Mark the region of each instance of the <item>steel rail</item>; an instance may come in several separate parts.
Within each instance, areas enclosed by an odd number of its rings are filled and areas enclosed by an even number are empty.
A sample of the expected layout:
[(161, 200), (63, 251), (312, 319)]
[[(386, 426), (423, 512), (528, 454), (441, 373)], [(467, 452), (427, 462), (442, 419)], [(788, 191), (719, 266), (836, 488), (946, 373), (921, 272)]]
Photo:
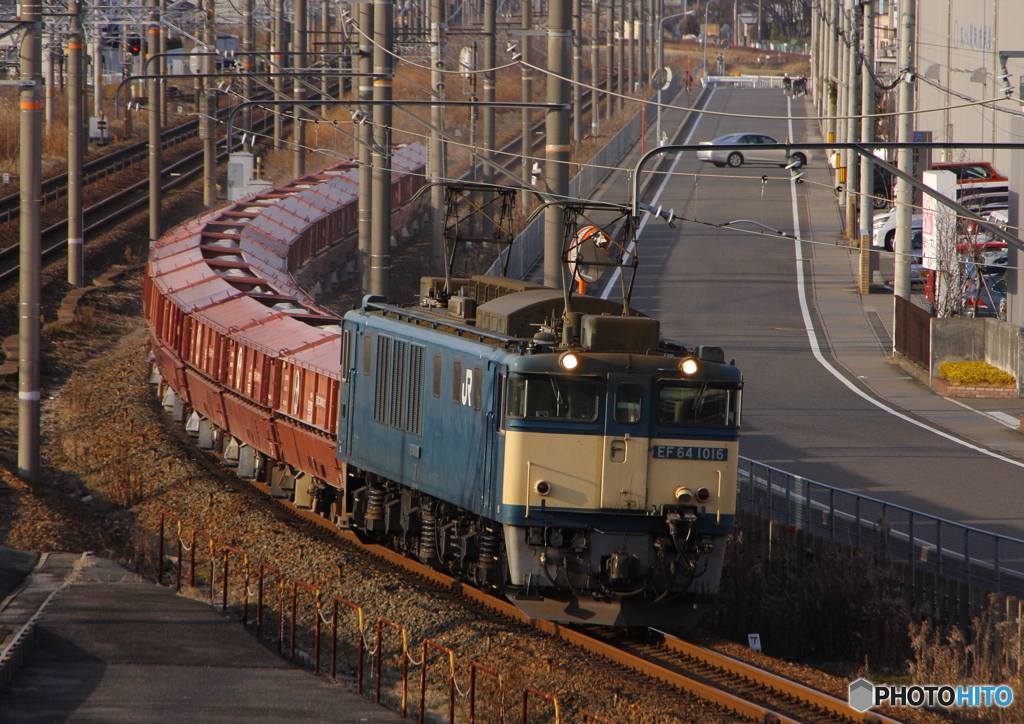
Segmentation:
[[(261, 500), (286, 512), (334, 538), (346, 541), (377, 559), (400, 568), (436, 586), (446, 593), (466, 599), (476, 605), (565, 641), (593, 654), (663, 682), (674, 688), (742, 717), (759, 722), (773, 721), (779, 724), (803, 724), (803, 722), (758, 703), (669, 669), (653, 661), (596, 638), (578, 629), (553, 622), (531, 619), (510, 602), (465, 584), (451, 576), (423, 565), (381, 545), (362, 542), (354, 531), (341, 529), (318, 514), (296, 507), (292, 502), (271, 498), (269, 485), (256, 481), (240, 481), (225, 470), (218, 473), (238, 485), (257, 491)], [(753, 666), (655, 631), (662, 638), (666, 648), (700, 660), (730, 673), (747, 678), (807, 704), (854, 721), (869, 723), (898, 724), (895, 720), (873, 713), (860, 714), (838, 699)], [(518, 145), (516, 140), (504, 146), (500, 152)], [(508, 163), (518, 159), (514, 155)]]
[[(148, 199), (148, 192), (130, 205), (101, 219), (88, 225), (83, 231), (90, 233), (115, 221), (120, 217), (139, 209)], [(94, 214), (148, 185), (148, 179), (139, 182), (97, 203), (84, 211), (86, 215)], [(506, 167), (512, 168), (522, 158), (512, 150), (520, 146), (520, 138), (516, 137), (500, 149), (495, 150), (496, 155), (507, 156)], [(164, 191), (172, 189), (197, 175), (198, 168), (187, 172), (162, 187)], [(188, 162), (197, 160), (201, 156), (201, 152), (189, 156), (164, 169), (164, 174), (169, 174)], [(46, 258), (67, 247), (66, 239), (43, 250), (42, 255)], [(17, 254), (20, 247), (18, 243), (0, 250), (0, 261), (9, 256)], [(42, 235), (53, 234), (68, 224), (66, 219), (43, 230)], [(0, 272), (0, 284), (18, 273), (18, 265), (6, 271)], [(262, 127), (258, 130), (261, 134), (265, 133), (273, 117), (258, 120)], [(531, 128), (534, 135), (544, 128), (544, 121), (540, 121)], [(532, 143), (532, 148), (536, 149), (543, 145), (543, 139), (538, 137)], [(472, 168), (463, 175), (462, 179), (468, 179), (472, 174)], [(226, 144), (226, 139), (219, 139), (218, 145)], [(145, 147), (147, 142), (140, 142), (137, 146)], [(589, 99), (584, 109), (590, 108)], [(218, 159), (223, 158), (224, 154), (220, 153)], [(220, 110), (225, 113), (229, 108)], [(0, 199), (1, 204), (6, 199)]]
[[(674, 688), (740, 716), (758, 722), (776, 722), (780, 724), (806, 724), (805, 720), (786, 715), (759, 703), (674, 671), (656, 662), (625, 650), (576, 628), (549, 621), (531, 619), (513, 604), (471, 586), (378, 544), (364, 542), (352, 531), (339, 529), (319, 515), (296, 507), (289, 501), (270, 498), (270, 486), (254, 481), (241, 482), (267, 495), (268, 501), (304, 521), (315, 525), (337, 538), (347, 541), (380, 561), (396, 566), (436, 586), (442, 591), (468, 600), (476, 605), (574, 645), (590, 653), (660, 681)], [(902, 724), (896, 720), (873, 711), (860, 713), (841, 700), (771, 672), (652, 629), (651, 634), (661, 637), (665, 648), (688, 656), (733, 675), (740, 676), (799, 702), (803, 706), (824, 711), (830, 715), (865, 724)]]
[[(148, 192), (128, 204), (96, 220), (91, 221), (84, 230), (87, 235), (110, 225), (133, 213), (148, 203)], [(144, 179), (106, 198), (85, 210), (85, 216), (91, 216), (100, 213), (128, 197), (141, 191), (148, 191), (148, 178)], [(164, 191), (171, 190), (189, 181), (202, 171), (202, 165), (196, 165), (192, 168), (181, 172), (181, 175), (162, 185)], [(164, 171), (166, 175), (202, 160), (203, 152), (198, 151), (169, 166)], [(42, 250), (42, 257), (45, 259), (67, 248), (66, 238)], [(66, 228), (68, 220), (64, 219), (42, 231), (43, 236), (54, 234)], [(19, 267), (15, 266), (0, 273), (0, 284), (19, 274)], [(19, 245), (15, 244), (0, 251), (0, 261), (9, 256), (18, 253)], [(257, 122), (266, 126), (273, 121), (269, 117)], [(219, 161), (227, 156), (227, 151), (223, 150), (217, 156)], [(226, 139), (219, 139), (218, 146), (226, 147)], [(240, 140), (235, 147), (242, 146)]]
[[(148, 157), (148, 140), (141, 140), (93, 160), (83, 165), (83, 177), (85, 185), (144, 160)], [(162, 150), (169, 149), (197, 135), (198, 131), (198, 119), (193, 119), (162, 131)], [(45, 179), (42, 183), (42, 201), (44, 205), (49, 201), (55, 201), (67, 194), (67, 172)], [(0, 199), (0, 221), (8, 222), (17, 216), (20, 203), (20, 192), (16, 192)], [(218, 110), (218, 116), (225, 117), (232, 107), (229, 106)]]

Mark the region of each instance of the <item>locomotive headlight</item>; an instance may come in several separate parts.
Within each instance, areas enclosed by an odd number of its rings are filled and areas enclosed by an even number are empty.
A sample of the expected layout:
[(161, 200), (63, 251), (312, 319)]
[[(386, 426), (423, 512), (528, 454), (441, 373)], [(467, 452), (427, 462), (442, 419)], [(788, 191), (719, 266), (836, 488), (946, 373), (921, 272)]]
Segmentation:
[(702, 502), (706, 502), (710, 497), (710, 491), (706, 488), (699, 488), (696, 494), (698, 501)]
[(549, 482), (541, 480), (543, 481), (538, 481), (535, 485), (535, 489), (538, 494), (542, 496), (548, 495), (551, 491), (551, 486)]
[(570, 371), (577, 369), (580, 363), (580, 359), (578, 355), (572, 352), (566, 352), (560, 357), (559, 362), (563, 369)]
[(688, 356), (679, 363), (679, 370), (684, 374), (690, 376), (695, 375), (699, 368), (699, 365), (696, 359)]
[(679, 486), (675, 491), (675, 496), (678, 502), (683, 503), (687, 503), (692, 499), (693, 495), (692, 491), (688, 488), (683, 486)]

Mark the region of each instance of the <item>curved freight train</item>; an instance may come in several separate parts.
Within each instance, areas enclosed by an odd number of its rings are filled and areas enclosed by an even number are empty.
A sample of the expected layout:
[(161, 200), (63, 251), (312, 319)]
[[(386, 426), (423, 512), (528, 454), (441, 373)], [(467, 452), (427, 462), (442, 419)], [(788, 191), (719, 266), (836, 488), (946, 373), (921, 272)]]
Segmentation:
[[(267, 485), (268, 492), (481, 587), (501, 592), (533, 618), (611, 625), (692, 624), (716, 595), (735, 507), (742, 376), (717, 347), (684, 347), (661, 339), (657, 321), (595, 297), (565, 295), (560, 291), (503, 278), (423, 279), (417, 306), (399, 306), (371, 296), (341, 318), (321, 308), (296, 284), (295, 275), (355, 228), (353, 171), (338, 166), (200, 217), (167, 234), (152, 250), (144, 300), (164, 403), (205, 448), (214, 450), (241, 475)], [(408, 147), (395, 157), (395, 203), (421, 185), (422, 148)]]

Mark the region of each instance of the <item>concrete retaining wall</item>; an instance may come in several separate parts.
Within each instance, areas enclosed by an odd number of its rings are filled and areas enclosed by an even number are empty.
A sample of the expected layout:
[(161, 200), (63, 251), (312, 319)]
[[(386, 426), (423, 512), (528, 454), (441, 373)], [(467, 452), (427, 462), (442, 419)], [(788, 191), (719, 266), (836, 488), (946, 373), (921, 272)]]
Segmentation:
[(995, 319), (959, 318), (931, 319), (930, 334), (931, 345), (930, 378), (938, 378), (941, 364), (947, 362), (984, 361), (1014, 376), (1017, 381), (1017, 396), (1024, 398), (1024, 328)]

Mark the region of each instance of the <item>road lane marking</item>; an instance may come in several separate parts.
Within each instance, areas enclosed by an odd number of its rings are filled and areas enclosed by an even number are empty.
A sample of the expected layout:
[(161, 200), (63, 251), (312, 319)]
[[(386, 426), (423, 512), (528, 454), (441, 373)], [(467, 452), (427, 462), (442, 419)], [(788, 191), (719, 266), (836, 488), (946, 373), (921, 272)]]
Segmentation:
[[(810, 315), (805, 286), (805, 277), (803, 267), (801, 233), (796, 187), (796, 183), (791, 177), (790, 182), (792, 215), (793, 219), (798, 298), (806, 332), (813, 356), (822, 366), (851, 391), (876, 407), (894, 416), (964, 447), (1020, 468), (1024, 469), (1024, 462), (1004, 456), (949, 434), (900, 412), (872, 397), (859, 388), (826, 360), (820, 349), (815, 328)], [(787, 95), (787, 110), (790, 139), (794, 142), (791, 100)], [(962, 403), (957, 404), (977, 412)]]
[[(682, 157), (682, 153), (678, 153), (649, 206), (656, 206), (659, 199)], [(707, 108), (717, 88), (713, 88), (708, 96), (691, 129), (682, 145), (688, 145), (703, 115), (703, 111)], [(618, 281), (621, 277), (621, 266), (616, 267), (600, 298), (606, 300)], [(639, 239), (651, 214), (646, 212), (637, 230), (635, 238)], [(635, 248), (635, 240), (627, 247), (623, 260), (623, 264)]]

